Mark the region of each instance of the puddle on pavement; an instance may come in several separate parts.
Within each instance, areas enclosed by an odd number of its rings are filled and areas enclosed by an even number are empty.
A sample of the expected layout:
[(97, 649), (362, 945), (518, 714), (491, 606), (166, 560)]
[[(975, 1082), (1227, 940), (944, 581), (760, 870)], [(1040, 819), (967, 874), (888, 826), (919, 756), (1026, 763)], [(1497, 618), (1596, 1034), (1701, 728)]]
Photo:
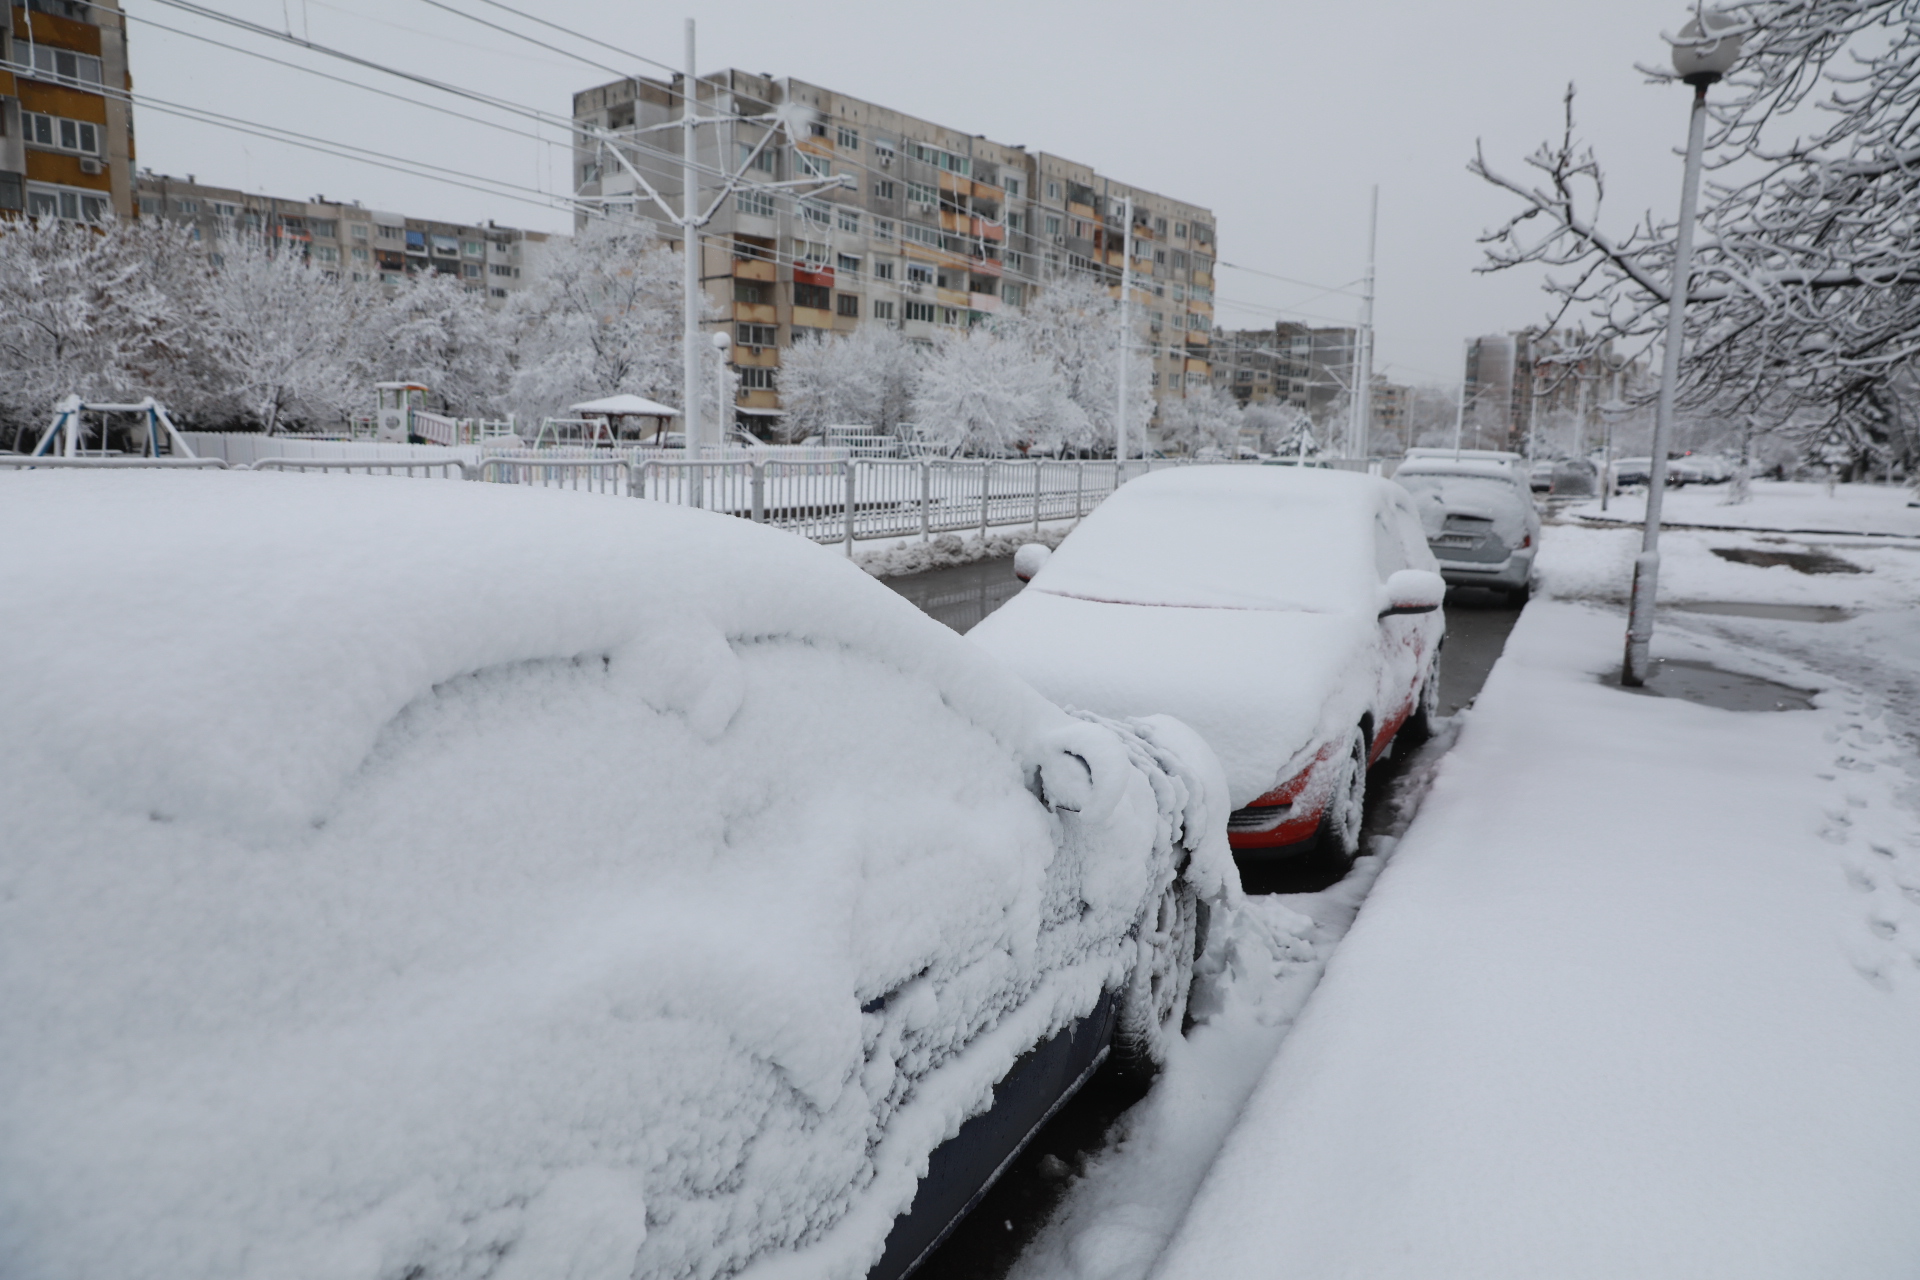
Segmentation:
[(1845, 621), (1855, 616), (1855, 611), (1835, 606), (1704, 601), (1662, 603), (1661, 608), (1699, 614), (1817, 623), (1832, 623)]
[(1806, 574), (1852, 574), (1869, 571), (1849, 561), (1822, 551), (1769, 551), (1750, 548), (1724, 548), (1716, 547), (1711, 549), (1715, 555), (1732, 562), (1762, 567), (1784, 566)]
[(1695, 660), (1656, 660), (1644, 688), (1623, 688), (1617, 669), (1601, 677), (1601, 683), (1640, 695), (1670, 697), (1732, 711), (1770, 711), (1811, 710), (1813, 693), (1759, 677), (1728, 671)]

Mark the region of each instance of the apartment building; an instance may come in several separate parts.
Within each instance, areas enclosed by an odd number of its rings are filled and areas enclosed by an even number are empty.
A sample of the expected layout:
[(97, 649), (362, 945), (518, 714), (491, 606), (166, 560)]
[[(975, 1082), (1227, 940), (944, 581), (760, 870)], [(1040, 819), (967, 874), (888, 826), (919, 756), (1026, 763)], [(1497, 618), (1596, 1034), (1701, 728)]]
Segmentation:
[[(863, 324), (888, 324), (917, 342), (1025, 304), (1050, 281), (1072, 272), (1093, 277), (1118, 296), (1124, 253), (1123, 198), (1133, 198), (1134, 304), (1154, 348), (1154, 385), (1161, 396), (1209, 383), (1215, 223), (1209, 210), (1111, 180), (1074, 161), (971, 135), (807, 82), (730, 70), (699, 78), (694, 92), (702, 114), (750, 116), (803, 108), (804, 136), (791, 140), (750, 119), (700, 128), (696, 142), (703, 200), (719, 191), (715, 170), (738, 170), (763, 183), (818, 178), (822, 189), (798, 196), (747, 187), (736, 191), (701, 233), (701, 279), (732, 327), (734, 362), (742, 377), (738, 413), (749, 422), (778, 416), (780, 351), (808, 333), (848, 332)], [(669, 199), (679, 199), (681, 131), (658, 128), (681, 118), (682, 78), (613, 81), (575, 94), (577, 194), (612, 214), (659, 219), (633, 171)], [(661, 235), (677, 242), (678, 229), (666, 225)]]
[(26, 0), (9, 4), (9, 20), (0, 34), (0, 212), (93, 221), (109, 213), (130, 217), (134, 144), (124, 19), (115, 0), (81, 3), (76, 0)]
[(393, 284), (409, 276), (431, 273), (453, 276), (470, 292), (481, 293), (496, 307), (537, 279), (549, 245), (565, 238), (496, 224), (454, 224), (364, 208), (357, 202), (288, 199), (198, 183), (194, 175), (181, 179), (144, 170), (135, 182), (138, 215), (189, 225), (197, 239), (211, 240), (237, 233), (257, 233), (297, 249), (322, 268), (355, 282)]
[(1357, 331), (1350, 327), (1311, 327), (1292, 322), (1278, 322), (1270, 329), (1230, 331), (1215, 343), (1215, 385), (1229, 389), (1243, 403), (1283, 401), (1307, 411), (1317, 421), (1343, 401), (1356, 375)]

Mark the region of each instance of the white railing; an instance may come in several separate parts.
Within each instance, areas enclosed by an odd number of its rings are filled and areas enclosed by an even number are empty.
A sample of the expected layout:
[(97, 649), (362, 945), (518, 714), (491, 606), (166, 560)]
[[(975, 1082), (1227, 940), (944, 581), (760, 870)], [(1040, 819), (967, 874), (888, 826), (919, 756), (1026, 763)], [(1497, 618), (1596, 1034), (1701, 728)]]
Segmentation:
[[(858, 540), (972, 531), (1074, 520), (1090, 511), (1127, 479), (1180, 462), (922, 458), (918, 459), (806, 458), (748, 450), (718, 451), (706, 458), (633, 456), (634, 450), (493, 450), (477, 461), (451, 450), (433, 450), (431, 456), (397, 456), (364, 448), (361, 456), (269, 457), (252, 461), (250, 469), (437, 478), (535, 486), (693, 506), (787, 529), (823, 543), (842, 542), (850, 553)], [(42, 459), (0, 455), (0, 466), (191, 465), (248, 469), (248, 464), (211, 459)]]

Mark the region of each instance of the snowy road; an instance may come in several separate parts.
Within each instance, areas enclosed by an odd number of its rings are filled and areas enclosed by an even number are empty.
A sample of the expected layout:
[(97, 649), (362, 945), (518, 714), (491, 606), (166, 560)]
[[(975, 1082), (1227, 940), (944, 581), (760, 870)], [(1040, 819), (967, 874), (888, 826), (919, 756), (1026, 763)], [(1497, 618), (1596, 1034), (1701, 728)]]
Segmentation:
[[(988, 1280), (1072, 1276), (1117, 1280), (1142, 1275), (1172, 1230), (1256, 1080), (1287, 1033), (1416, 807), (1453, 734), (1450, 730), (1413, 755), (1383, 762), (1374, 772), (1362, 856), (1352, 873), (1336, 884), (1315, 873), (1272, 873), (1247, 883), (1276, 932), (1299, 939), (1298, 954), (1273, 974), (1256, 996), (1198, 1029), (1169, 1073), (1182, 1087), (1158, 1087), (1144, 1099), (1103, 1075), (1091, 1083), (1045, 1128), (943, 1247), (915, 1274), (925, 1280)], [(1520, 613), (1489, 592), (1451, 592), (1441, 708), (1450, 715), (1473, 701)], [(888, 580), (888, 584), (945, 624), (965, 632), (1018, 591), (1009, 561), (997, 559)]]

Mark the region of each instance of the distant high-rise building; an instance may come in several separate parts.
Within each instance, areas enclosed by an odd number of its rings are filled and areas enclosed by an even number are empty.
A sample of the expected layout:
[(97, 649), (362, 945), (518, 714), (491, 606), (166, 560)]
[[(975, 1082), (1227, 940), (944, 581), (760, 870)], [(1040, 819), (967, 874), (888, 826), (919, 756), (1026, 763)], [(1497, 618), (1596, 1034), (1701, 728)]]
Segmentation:
[[(1135, 316), (1153, 348), (1153, 385), (1161, 397), (1209, 385), (1216, 241), (1213, 215), (1205, 208), (1117, 182), (1071, 160), (970, 135), (805, 82), (728, 70), (699, 78), (696, 93), (703, 112), (746, 115), (803, 107), (803, 137), (762, 142), (768, 127), (746, 120), (699, 129), (697, 158), (708, 175), (747, 164), (747, 177), (766, 181), (845, 176), (851, 185), (798, 199), (746, 187), (726, 199), (702, 234), (701, 278), (733, 330), (733, 360), (742, 376), (738, 412), (751, 419), (778, 416), (780, 352), (797, 337), (883, 323), (918, 341), (1026, 303), (1051, 281), (1071, 272), (1092, 277), (1118, 296), (1123, 253), (1122, 199), (1133, 197)], [(626, 157), (655, 190), (678, 199), (681, 130), (661, 127), (681, 118), (682, 81), (618, 80), (575, 94), (577, 193), (613, 214), (660, 220), (651, 200), (591, 131), (616, 134)], [(701, 183), (707, 201), (720, 190), (716, 177)], [(678, 228), (662, 224), (662, 237), (678, 241)]]
[(7, 26), (0, 30), (0, 216), (24, 214), (78, 221), (97, 221), (109, 214), (130, 217), (134, 149), (125, 25), (117, 0), (10, 0)]

